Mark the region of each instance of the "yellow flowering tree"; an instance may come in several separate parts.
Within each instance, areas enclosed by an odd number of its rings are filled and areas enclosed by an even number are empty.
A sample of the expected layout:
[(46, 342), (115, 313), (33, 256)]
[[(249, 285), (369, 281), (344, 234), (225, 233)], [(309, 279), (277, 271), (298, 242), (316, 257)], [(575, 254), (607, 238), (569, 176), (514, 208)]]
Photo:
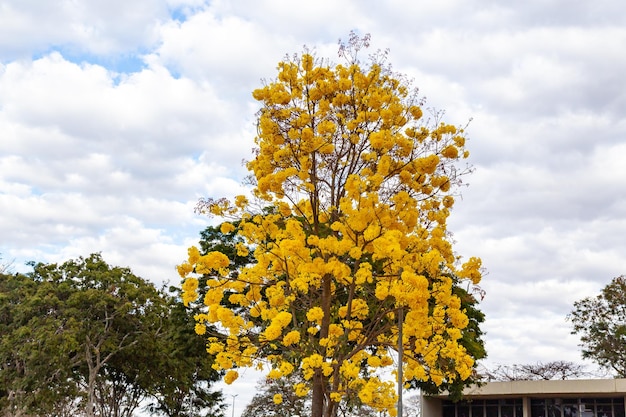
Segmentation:
[(277, 79), (252, 93), (260, 103), (256, 156), (247, 165), (255, 181), (254, 196), (266, 208), (258, 211), (243, 195), (232, 202), (212, 199), (202, 206), (210, 213), (237, 221), (222, 223), (221, 232), (237, 235), (236, 253), (243, 258), (251, 251), (255, 262), (233, 269), (231, 257), (219, 250), (203, 252), (192, 246), (187, 260), (177, 268), (183, 279), (184, 303), (195, 303), (200, 293), (206, 311), (196, 316), (196, 331), (203, 334), (205, 324), (217, 324), (224, 332), (220, 335), (208, 335), (208, 352), (216, 356), (215, 368), (226, 371), (225, 382), (232, 383), (238, 376), (237, 368), (254, 367), (267, 370), (269, 378), (283, 378), (297, 371), (304, 379), (292, 387), (297, 395), (312, 394), (312, 417), (333, 417), (340, 402), (353, 397), (377, 410), (395, 415), (397, 377), (394, 360), (399, 344), (399, 320), (402, 316), (403, 381), (418, 381), (442, 387), (468, 379), (474, 370), (474, 358), (462, 341), (469, 319), (456, 291), (461, 281), (479, 283), (481, 260), (473, 257), (464, 262), (454, 253), (446, 223), (463, 174), (470, 171), (459, 164), (467, 155), (464, 130), (442, 122), (437, 114), (425, 119), (417, 93), (404, 78), (393, 73), (385, 64), (384, 55), (375, 55), (364, 65), (357, 60), (357, 53), (368, 41), (354, 36), (339, 51), (346, 64), (331, 65), (307, 52), (279, 63)]

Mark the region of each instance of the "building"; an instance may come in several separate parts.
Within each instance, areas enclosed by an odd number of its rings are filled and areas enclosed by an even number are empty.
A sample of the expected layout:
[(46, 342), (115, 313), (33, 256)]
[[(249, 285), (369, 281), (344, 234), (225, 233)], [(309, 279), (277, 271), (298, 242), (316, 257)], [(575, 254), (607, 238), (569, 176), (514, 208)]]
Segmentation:
[(465, 389), (463, 400), (455, 403), (447, 399), (445, 395), (426, 396), (422, 397), (422, 417), (625, 417), (626, 379), (598, 379), (596, 380), (546, 380), (491, 382)]

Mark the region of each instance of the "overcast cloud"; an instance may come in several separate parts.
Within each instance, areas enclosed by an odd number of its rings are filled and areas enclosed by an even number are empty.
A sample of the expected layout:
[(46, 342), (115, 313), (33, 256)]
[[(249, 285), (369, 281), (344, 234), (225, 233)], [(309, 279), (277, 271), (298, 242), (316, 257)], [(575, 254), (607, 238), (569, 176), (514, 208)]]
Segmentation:
[[(285, 54), (299, 52), (305, 44), (334, 60), (339, 38), (346, 39), (350, 30), (372, 34), (372, 50), (389, 48), (393, 68), (412, 77), (430, 106), (445, 110), (448, 123), (469, 124), (471, 160), (476, 169), (453, 212), (450, 224), (460, 256), (480, 255), (488, 272), (480, 286), (487, 292), (481, 307), (488, 316), (484, 326), (489, 356), (486, 365), (559, 360), (580, 361), (579, 347), (565, 318), (575, 300), (595, 294), (614, 277), (626, 272), (626, 13), (620, 0), (495, 2), (449, 0), (437, 1), (307, 1), (295, 3), (285, 0), (207, 1), (203, 0), (63, 1), (48, 6), (37, 0), (0, 0), (0, 251), (4, 261), (14, 260), (14, 270), (25, 270), (24, 261), (60, 261), (100, 251), (109, 263), (129, 266), (138, 274), (157, 283), (178, 282), (174, 267), (210, 220), (193, 214), (198, 197), (229, 197), (246, 190), (240, 183), (246, 174), (241, 161), (251, 157), (256, 106), (249, 93), (265, 79), (274, 78), (276, 64)], [(225, 389), (225, 394), (238, 393), (237, 415), (250, 397), (250, 378)]]

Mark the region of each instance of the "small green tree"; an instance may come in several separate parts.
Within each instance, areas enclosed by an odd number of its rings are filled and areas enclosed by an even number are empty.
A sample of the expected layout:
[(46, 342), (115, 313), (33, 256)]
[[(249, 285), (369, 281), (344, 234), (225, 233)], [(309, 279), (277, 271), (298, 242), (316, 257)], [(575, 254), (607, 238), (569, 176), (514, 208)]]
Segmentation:
[[(287, 378), (276, 380), (264, 378), (257, 383), (256, 389), (256, 393), (241, 415), (241, 417), (255, 417), (259, 416), (274, 417), (304, 417), (310, 415), (310, 398), (302, 397), (295, 395), (292, 388), (294, 384), (302, 381), (302, 378), (294, 374)], [(280, 404), (275, 403), (276, 397), (280, 395)]]
[(574, 310), (567, 316), (573, 325), (572, 334), (577, 334), (581, 337), (582, 357), (594, 361), (604, 368), (612, 370), (616, 376), (622, 378), (626, 378), (626, 277), (622, 275), (615, 278), (597, 296), (585, 298), (574, 303)]

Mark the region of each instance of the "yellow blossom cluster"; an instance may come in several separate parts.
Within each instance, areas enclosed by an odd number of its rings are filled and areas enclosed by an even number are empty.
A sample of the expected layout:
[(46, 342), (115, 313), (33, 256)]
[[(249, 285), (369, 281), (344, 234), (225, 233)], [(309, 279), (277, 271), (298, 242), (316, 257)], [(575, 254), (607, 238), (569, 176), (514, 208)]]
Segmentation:
[[(463, 130), (441, 122), (436, 114), (432, 124), (422, 116), (421, 102), (405, 81), (375, 62), (363, 69), (358, 63), (330, 66), (306, 54), (297, 59), (279, 63), (277, 80), (253, 92), (253, 97), (261, 102), (256, 143), (259, 149), (248, 167), (256, 179), (255, 195), (271, 208), (260, 213), (250, 212), (246, 198), (239, 196), (232, 205), (221, 200), (209, 209), (213, 214), (234, 216), (239, 222), (221, 224), (221, 233), (236, 233), (242, 239), (235, 249), (240, 257), (252, 251), (255, 262), (229, 275), (229, 257), (216, 251), (202, 255), (192, 247), (187, 260), (177, 268), (183, 279), (184, 304), (194, 303), (199, 295), (199, 275), (207, 276), (203, 302), (207, 311), (198, 318), (197, 333), (205, 333), (205, 323), (217, 323), (228, 333), (209, 339), (208, 351), (216, 356), (214, 368), (227, 371), (225, 379), (228, 384), (238, 377), (235, 368), (270, 363), (269, 377), (278, 378), (298, 370), (306, 380), (293, 386), (297, 396), (322, 387), (330, 405), (352, 396), (382, 412), (395, 413), (394, 381), (385, 381), (374, 375), (392, 365), (391, 351), (403, 345), (405, 380), (432, 381), (435, 385), (469, 378), (475, 362), (461, 341), (469, 318), (454, 288), (464, 278), (476, 284), (481, 280), (480, 259), (473, 258), (461, 265), (452, 248), (446, 222), (454, 203), (454, 192), (466, 170), (457, 163), (468, 156)], [(398, 340), (398, 312), (404, 316), (402, 341)], [(280, 403), (283, 397), (275, 396), (274, 403)]]

